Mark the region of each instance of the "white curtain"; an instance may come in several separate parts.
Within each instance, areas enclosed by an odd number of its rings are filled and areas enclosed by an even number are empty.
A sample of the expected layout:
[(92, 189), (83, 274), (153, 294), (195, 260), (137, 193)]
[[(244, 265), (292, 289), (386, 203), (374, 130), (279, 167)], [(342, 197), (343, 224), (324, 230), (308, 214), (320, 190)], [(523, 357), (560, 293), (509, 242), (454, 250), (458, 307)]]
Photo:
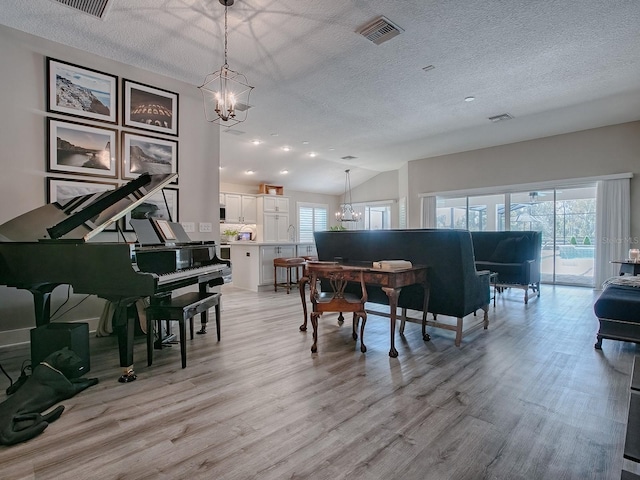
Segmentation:
[(596, 236), (598, 240), (595, 261), (595, 288), (600, 290), (604, 281), (613, 276), (617, 275), (619, 271), (619, 265), (610, 263), (611, 261), (627, 259), (630, 240), (630, 178), (610, 180), (602, 180), (597, 182), (596, 207)]
[(436, 228), (436, 206), (437, 196), (426, 196), (422, 198), (423, 217), (423, 221), (422, 228)]

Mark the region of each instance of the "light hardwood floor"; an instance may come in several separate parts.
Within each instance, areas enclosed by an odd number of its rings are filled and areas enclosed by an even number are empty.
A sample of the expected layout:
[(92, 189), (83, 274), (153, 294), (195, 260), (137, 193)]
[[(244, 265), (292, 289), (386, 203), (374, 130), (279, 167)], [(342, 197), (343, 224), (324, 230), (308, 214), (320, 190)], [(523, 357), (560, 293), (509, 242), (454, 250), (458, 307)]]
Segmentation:
[[(562, 479), (615, 479), (621, 476), (631, 365), (637, 350), (635, 344), (604, 340), (602, 352), (593, 349), (597, 325), (592, 306), (599, 293), (583, 288), (542, 286), (542, 296), (523, 305), (521, 290), (506, 291), (490, 309), (490, 327), (465, 336), (460, 349), (453, 346), (453, 332), (431, 329), (431, 342), (422, 341), (419, 325), (408, 323), (404, 335), (396, 338), (398, 358), (389, 358), (388, 319), (370, 314), (365, 333), (366, 355), (352, 339), (349, 320), (339, 327), (334, 314), (321, 319), (317, 354), (311, 354), (312, 332), (300, 332), (301, 310), (297, 293), (253, 293), (227, 286), (223, 287), (222, 342), (216, 342), (215, 329), (188, 342), (187, 369), (180, 369), (179, 346), (155, 352), (154, 364), (147, 368), (144, 338), (137, 339), (135, 353), (138, 381), (121, 385), (115, 338), (91, 338), (91, 377), (98, 377), (101, 383), (64, 402), (67, 410), (42, 435), (23, 444), (0, 448), (0, 478), (5, 479), (427, 479), (507, 479), (511, 480)], [(0, 349), (0, 363), (16, 377), (22, 361), (29, 358), (28, 346)]]

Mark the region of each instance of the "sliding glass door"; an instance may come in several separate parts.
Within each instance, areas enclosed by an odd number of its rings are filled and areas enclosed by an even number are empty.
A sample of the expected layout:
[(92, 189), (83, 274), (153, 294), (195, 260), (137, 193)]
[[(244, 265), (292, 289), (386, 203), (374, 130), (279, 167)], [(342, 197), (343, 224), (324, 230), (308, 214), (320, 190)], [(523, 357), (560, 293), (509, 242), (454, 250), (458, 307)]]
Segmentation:
[(596, 185), (584, 185), (498, 194), (477, 196), (459, 196), (454, 198), (438, 197), (436, 205), (437, 228), (460, 228), (472, 231), (500, 231), (505, 230), (518, 231), (533, 230), (542, 232), (541, 278), (543, 283), (552, 283), (588, 286), (594, 286), (594, 277), (596, 202)]
[[(556, 189), (555, 214), (555, 224), (556, 228), (554, 250), (554, 283), (594, 286), (595, 243), (596, 207), (596, 186), (586, 186), (584, 187)], [(548, 266), (542, 273), (543, 277), (551, 275), (551, 270)]]

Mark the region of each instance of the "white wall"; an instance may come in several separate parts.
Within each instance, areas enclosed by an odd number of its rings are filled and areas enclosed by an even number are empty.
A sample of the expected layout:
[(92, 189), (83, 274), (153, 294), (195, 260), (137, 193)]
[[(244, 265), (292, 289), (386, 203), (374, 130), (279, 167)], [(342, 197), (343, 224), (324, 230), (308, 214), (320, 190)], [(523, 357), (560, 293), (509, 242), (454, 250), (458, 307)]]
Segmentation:
[[(203, 117), (201, 94), (195, 86), (164, 77), (26, 34), (0, 25), (0, 108), (3, 113), (0, 117), (0, 224), (46, 203), (45, 188), (47, 176), (79, 179), (83, 176), (46, 173), (46, 117), (54, 117), (122, 130), (122, 127), (71, 117), (47, 113), (45, 89), (46, 56), (115, 75), (168, 90), (179, 94), (179, 152), (178, 156), (179, 178), (179, 221), (218, 223), (219, 147), (218, 127), (206, 122)], [(35, 326), (31, 294), (27, 292), (0, 286), (0, 344), (28, 340), (28, 329)], [(92, 297), (59, 321), (81, 320), (94, 321), (101, 313), (103, 301)], [(52, 312), (66, 298), (66, 288), (60, 286), (54, 293)], [(193, 239), (216, 239), (218, 234), (214, 227), (214, 234), (190, 234)], [(67, 305), (74, 305), (85, 296), (73, 296)], [(115, 241), (115, 235), (103, 234), (102, 240)], [(122, 97), (119, 84), (119, 110)], [(162, 136), (151, 132), (146, 132), (154, 136)]]
[(399, 173), (398, 169), (392, 171), (382, 172), (366, 182), (351, 189), (353, 203), (361, 203), (380, 200), (391, 200), (399, 198), (399, 182), (398, 184)]

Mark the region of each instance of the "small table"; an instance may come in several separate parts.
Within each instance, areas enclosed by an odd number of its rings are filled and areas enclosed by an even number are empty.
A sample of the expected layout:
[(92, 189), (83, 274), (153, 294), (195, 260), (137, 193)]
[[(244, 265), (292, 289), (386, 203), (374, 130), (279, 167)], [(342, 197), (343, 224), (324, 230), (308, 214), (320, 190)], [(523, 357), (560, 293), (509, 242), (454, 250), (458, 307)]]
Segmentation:
[(619, 275), (634, 275), (632, 276), (640, 275), (640, 262), (636, 262), (627, 260), (620, 261), (611, 261), (610, 263), (616, 264), (620, 264)]
[[(420, 283), (424, 289), (423, 318), (423, 329), (424, 331), (429, 298), (428, 267), (415, 265), (410, 268), (391, 270), (373, 269), (371, 261), (354, 264), (342, 264), (346, 274), (353, 278), (346, 278), (353, 281), (359, 281), (359, 272), (364, 271), (364, 280), (367, 286), (376, 286), (381, 288), (389, 298), (390, 318), (390, 347), (389, 356), (393, 358), (397, 357), (398, 353), (395, 347), (395, 333), (397, 301), (403, 287)], [(299, 282), (299, 289), (303, 307), (304, 317), (304, 323), (300, 326), (300, 330), (305, 331), (307, 327), (307, 307), (305, 295), (305, 287), (309, 280), (307, 268)], [(425, 337), (425, 331), (422, 336)]]

